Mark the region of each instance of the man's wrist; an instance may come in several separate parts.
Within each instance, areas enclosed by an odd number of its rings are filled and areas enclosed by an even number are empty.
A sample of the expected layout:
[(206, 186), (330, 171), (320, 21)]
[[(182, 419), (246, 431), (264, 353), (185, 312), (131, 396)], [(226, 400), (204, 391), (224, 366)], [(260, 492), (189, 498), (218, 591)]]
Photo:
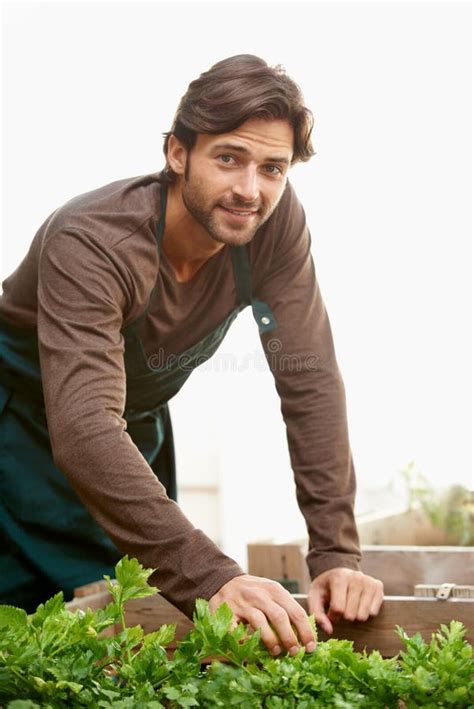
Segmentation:
[(361, 556), (357, 554), (334, 552), (325, 552), (321, 553), (317, 552), (313, 549), (308, 554), (306, 558), (307, 563), (311, 580), (312, 580), (324, 572), (334, 568), (346, 568), (360, 572), (360, 562)]

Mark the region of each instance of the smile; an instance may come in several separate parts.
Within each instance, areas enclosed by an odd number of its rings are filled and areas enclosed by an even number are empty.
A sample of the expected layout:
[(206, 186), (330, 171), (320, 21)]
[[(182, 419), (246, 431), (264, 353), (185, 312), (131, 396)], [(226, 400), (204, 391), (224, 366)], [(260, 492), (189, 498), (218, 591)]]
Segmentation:
[(229, 214), (238, 219), (247, 219), (257, 214), (257, 211), (247, 211), (227, 208), (221, 206), (221, 210), (222, 209)]

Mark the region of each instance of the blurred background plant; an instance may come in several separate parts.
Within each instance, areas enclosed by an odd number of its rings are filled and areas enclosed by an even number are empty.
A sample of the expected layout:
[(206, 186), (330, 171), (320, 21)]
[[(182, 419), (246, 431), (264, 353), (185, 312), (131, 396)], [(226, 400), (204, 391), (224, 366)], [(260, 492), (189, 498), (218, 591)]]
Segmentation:
[(416, 469), (413, 461), (399, 471), (406, 490), (408, 506), (410, 510), (421, 508), (434, 526), (442, 530), (446, 536), (447, 543), (455, 545), (469, 546), (474, 545), (474, 491), (468, 489), (462, 485), (456, 484), (441, 488), (433, 486), (425, 475)]

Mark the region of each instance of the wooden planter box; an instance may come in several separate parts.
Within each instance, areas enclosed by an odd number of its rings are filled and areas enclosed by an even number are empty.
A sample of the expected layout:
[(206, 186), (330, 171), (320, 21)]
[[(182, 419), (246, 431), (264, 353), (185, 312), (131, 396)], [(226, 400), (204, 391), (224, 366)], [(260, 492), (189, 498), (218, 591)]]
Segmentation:
[[(383, 581), (385, 594), (383, 606), (378, 616), (363, 623), (350, 623), (342, 621), (335, 626), (334, 637), (352, 639), (356, 650), (377, 649), (386, 657), (396, 654), (401, 648), (401, 644), (394, 631), (396, 625), (402, 626), (409, 635), (419, 631), (427, 641), (440, 624), (447, 624), (452, 620), (459, 620), (466, 626), (468, 642), (474, 644), (474, 572), (474, 547), (439, 547), (376, 545), (363, 545), (362, 571)], [(295, 543), (277, 544), (261, 543), (248, 545), (248, 565), (250, 574), (278, 580), (290, 590), (298, 588), (303, 594), (296, 597), (305, 606), (310, 580), (305, 560), (306, 552), (305, 543)], [(445, 600), (436, 598), (436, 591), (431, 588), (443, 584), (453, 584), (456, 588), (450, 589), (450, 597)], [(325, 639), (324, 634), (320, 631), (321, 638)]]
[[(474, 645), (474, 603), (469, 586), (474, 586), (474, 547), (445, 546), (441, 532), (433, 528), (421, 511), (410, 510), (403, 513), (357, 521), (363, 550), (362, 571), (383, 581), (385, 593), (384, 603), (378, 616), (363, 623), (341, 621), (335, 625), (334, 637), (352, 640), (357, 651), (378, 649), (385, 657), (395, 656), (403, 646), (395, 632), (396, 625), (402, 626), (409, 635), (419, 631), (427, 641), (440, 624), (448, 624), (452, 620), (460, 620), (467, 629), (467, 640)], [(278, 580), (290, 590), (307, 610), (307, 593), (310, 581), (305, 559), (306, 553), (305, 542), (277, 544), (267, 543), (248, 544), (248, 566), (250, 574)], [(161, 596), (130, 601), (126, 607), (126, 623), (130, 626), (141, 624), (145, 632), (151, 632), (165, 623), (176, 623), (176, 640), (183, 638), (193, 627), (189, 619)], [(75, 598), (66, 605), (71, 610), (89, 607), (94, 610), (106, 605), (112, 600), (104, 581), (76, 589)], [(438, 599), (431, 587), (439, 584), (455, 584), (456, 588), (446, 600)], [(402, 544), (397, 546), (387, 543), (395, 539)], [(320, 640), (328, 639), (319, 629)], [(421, 546), (432, 541), (437, 545)]]
[[(355, 650), (379, 650), (384, 657), (395, 656), (403, 647), (395, 632), (395, 625), (401, 625), (410, 635), (418, 631), (428, 640), (441, 623), (448, 623), (453, 619), (461, 621), (468, 629), (467, 638), (470, 643), (474, 643), (474, 599), (452, 598), (442, 601), (432, 598), (402, 597), (386, 597), (382, 608), (378, 616), (364, 623), (341, 621), (335, 625), (334, 637), (353, 640)], [(126, 622), (128, 626), (140, 624), (146, 633), (155, 630), (165, 623), (176, 623), (176, 640), (183, 638), (193, 627), (190, 619), (159, 595), (130, 601), (126, 607)], [(111, 601), (111, 597), (105, 586), (105, 581), (93, 584), (77, 589), (75, 598), (66, 605), (70, 611), (89, 608), (93, 610), (104, 607)], [(307, 598), (305, 594), (294, 595), (307, 611)], [(320, 629), (319, 634), (320, 640), (326, 640), (327, 636)], [(119, 629), (109, 629), (111, 635)]]
[[(433, 584), (454, 583), (460, 585), (474, 585), (474, 547), (373, 545), (363, 544), (361, 568), (366, 573), (383, 581), (386, 595), (413, 596), (416, 584)], [(310, 579), (305, 559), (307, 551), (306, 542), (294, 542), (286, 544), (266, 543), (250, 543), (247, 548), (249, 574), (277, 579), (292, 592), (308, 593)]]

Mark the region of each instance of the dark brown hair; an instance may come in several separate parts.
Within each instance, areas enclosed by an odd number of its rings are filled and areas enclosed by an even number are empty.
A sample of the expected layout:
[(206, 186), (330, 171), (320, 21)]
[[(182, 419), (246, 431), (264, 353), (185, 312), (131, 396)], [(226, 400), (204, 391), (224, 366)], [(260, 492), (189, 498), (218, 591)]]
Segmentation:
[[(262, 59), (253, 55), (243, 54), (227, 58), (217, 63), (190, 84), (177, 109), (171, 130), (165, 134), (163, 150), (167, 157), (169, 137), (173, 134), (189, 151), (195, 145), (198, 133), (219, 134), (233, 131), (250, 118), (285, 119), (292, 125), (294, 133), (294, 149), (292, 163), (309, 160), (314, 154), (311, 138), (313, 115), (305, 105), (301, 90), (281, 66), (271, 67)], [(159, 178), (160, 184), (172, 184), (178, 177), (167, 164)]]

